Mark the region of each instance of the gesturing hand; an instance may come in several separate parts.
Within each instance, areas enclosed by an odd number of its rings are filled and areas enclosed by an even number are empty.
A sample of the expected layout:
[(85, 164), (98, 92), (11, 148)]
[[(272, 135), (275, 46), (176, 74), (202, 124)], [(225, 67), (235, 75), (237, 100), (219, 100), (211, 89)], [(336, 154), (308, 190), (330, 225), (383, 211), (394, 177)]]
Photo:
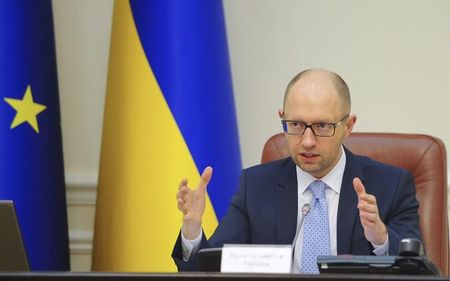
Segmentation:
[(357, 207), (359, 210), (360, 219), (363, 227), (366, 239), (374, 244), (379, 245), (384, 244), (387, 238), (387, 230), (385, 225), (380, 219), (377, 205), (375, 196), (366, 193), (364, 186), (359, 178), (353, 178), (353, 185), (358, 197), (358, 203)]
[(188, 187), (188, 182), (186, 178), (182, 180), (179, 185), (179, 189), (176, 196), (178, 204), (178, 208), (183, 214), (183, 225), (182, 229), (184, 236), (188, 239), (193, 239), (197, 237), (200, 233), (201, 229), (202, 217), (204, 213), (205, 209), (205, 204), (206, 192), (207, 186), (211, 178), (212, 174), (212, 167), (206, 167), (203, 172), (200, 179), (197, 189), (193, 190)]

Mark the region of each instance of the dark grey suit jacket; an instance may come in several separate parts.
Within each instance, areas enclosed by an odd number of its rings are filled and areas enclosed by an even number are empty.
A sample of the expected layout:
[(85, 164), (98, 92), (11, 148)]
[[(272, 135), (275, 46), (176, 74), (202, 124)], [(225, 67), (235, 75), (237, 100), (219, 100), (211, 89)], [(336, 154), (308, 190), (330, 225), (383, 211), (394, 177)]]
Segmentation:
[[(292, 244), (295, 235), (298, 210), (298, 203), (296, 167), (291, 158), (281, 160), (244, 169), (241, 176), (239, 192), (232, 198), (231, 205), (227, 213), (220, 223), (212, 237), (208, 240), (203, 235), (201, 248), (220, 247), (227, 243), (238, 244)], [(405, 170), (378, 162), (366, 157), (358, 156), (345, 149), (346, 157), (346, 163), (341, 190), (337, 218), (337, 254), (371, 255), (373, 249), (371, 244), (365, 237), (358, 213), (357, 204), (358, 199), (352, 183), (353, 178), (358, 177), (362, 180), (367, 193), (376, 196), (381, 219), (388, 226), (389, 240), (389, 255), (397, 255), (400, 241), (404, 238), (412, 238), (421, 239), (419, 228), (418, 203), (416, 199), (414, 181), (412, 175)], [(182, 261), (181, 248), (181, 238), (178, 237), (172, 255), (180, 271), (196, 270), (196, 255), (192, 256), (188, 262)]]

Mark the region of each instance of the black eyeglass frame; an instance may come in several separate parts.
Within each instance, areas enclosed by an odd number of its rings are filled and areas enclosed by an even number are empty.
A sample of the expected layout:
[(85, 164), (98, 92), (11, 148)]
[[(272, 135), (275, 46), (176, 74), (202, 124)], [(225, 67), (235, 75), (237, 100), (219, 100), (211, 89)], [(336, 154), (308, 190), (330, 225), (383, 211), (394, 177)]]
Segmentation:
[[(296, 135), (296, 136), (304, 134), (307, 128), (310, 128), (314, 135), (318, 137), (331, 137), (335, 135), (335, 131), (337, 126), (350, 116), (350, 114), (346, 114), (342, 119), (335, 123), (328, 123), (324, 122), (314, 123), (310, 123), (310, 124), (303, 122), (295, 120), (287, 120), (285, 119), (281, 120), (282, 125), (283, 129), (283, 132), (290, 135)], [(315, 131), (314, 130), (313, 126), (317, 125), (321, 125), (319, 124), (324, 124), (333, 126), (333, 133), (330, 135), (317, 135)], [(302, 124), (304, 124), (304, 130), (300, 133), (295, 134), (287, 132), (287, 122), (296, 122)]]

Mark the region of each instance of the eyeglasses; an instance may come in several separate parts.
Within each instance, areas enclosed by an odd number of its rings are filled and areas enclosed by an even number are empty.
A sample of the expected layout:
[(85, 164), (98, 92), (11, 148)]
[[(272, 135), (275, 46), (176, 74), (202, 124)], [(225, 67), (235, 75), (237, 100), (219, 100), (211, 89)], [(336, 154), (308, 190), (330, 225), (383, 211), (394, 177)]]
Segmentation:
[(316, 123), (308, 124), (300, 121), (290, 120), (281, 120), (284, 132), (291, 135), (303, 135), (307, 128), (310, 128), (315, 136), (324, 137), (330, 137), (334, 136), (336, 127), (341, 123), (347, 118), (349, 117), (349, 113), (342, 118), (342, 119), (335, 123)]

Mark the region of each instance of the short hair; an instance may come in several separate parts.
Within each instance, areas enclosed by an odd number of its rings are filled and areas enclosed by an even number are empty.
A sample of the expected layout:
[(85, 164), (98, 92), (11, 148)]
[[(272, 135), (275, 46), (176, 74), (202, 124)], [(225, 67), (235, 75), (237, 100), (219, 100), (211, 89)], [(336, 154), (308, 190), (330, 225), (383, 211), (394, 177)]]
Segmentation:
[(343, 103), (342, 104), (345, 110), (349, 113), (351, 108), (351, 101), (349, 88), (345, 81), (339, 75), (332, 71), (324, 69), (308, 69), (299, 73), (292, 78), (288, 84), (285, 91), (283, 105), (283, 109), (284, 109), (288, 94), (293, 85), (298, 81), (304, 76), (305, 76), (311, 72), (318, 70), (323, 70), (329, 73), (331, 81), (333, 84), (340, 98)]

